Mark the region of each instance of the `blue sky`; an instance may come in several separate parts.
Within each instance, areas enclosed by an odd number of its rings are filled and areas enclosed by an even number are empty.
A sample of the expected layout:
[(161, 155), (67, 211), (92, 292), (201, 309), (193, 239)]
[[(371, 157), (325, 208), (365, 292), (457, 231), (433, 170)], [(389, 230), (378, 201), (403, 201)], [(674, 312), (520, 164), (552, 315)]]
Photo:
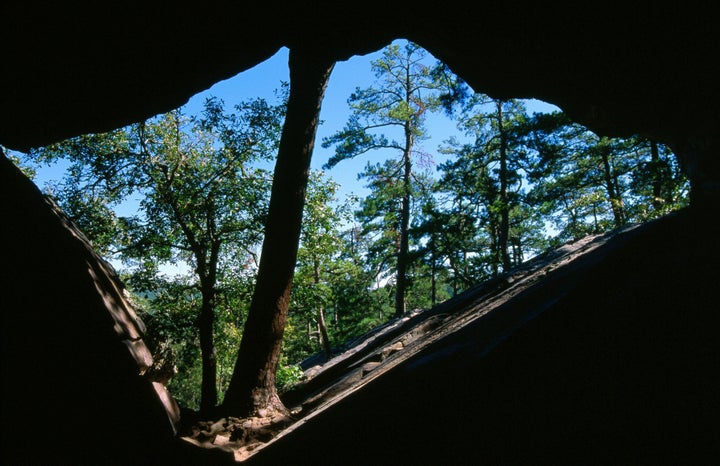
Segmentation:
[[(312, 165), (313, 169), (320, 169), (333, 153), (333, 148), (323, 149), (321, 145), (322, 139), (343, 128), (350, 114), (347, 100), (356, 87), (364, 88), (373, 85), (375, 78), (371, 70), (371, 61), (377, 59), (382, 52), (378, 51), (367, 55), (357, 56), (336, 64), (331, 75), (324, 99), (320, 118), (322, 122), (318, 131)], [(288, 61), (288, 50), (284, 47), (266, 61), (229, 79), (220, 82), (191, 98), (184, 107), (187, 114), (196, 114), (202, 110), (205, 99), (211, 96), (220, 97), (229, 108), (244, 100), (261, 97), (275, 102), (275, 90), (279, 88), (282, 81), (289, 81)], [(340, 184), (339, 199), (350, 193), (364, 195), (368, 192), (363, 186), (363, 181), (357, 179), (357, 174), (361, 172), (368, 162), (379, 162), (387, 154), (375, 153), (366, 153), (354, 159), (342, 161), (326, 173)], [(422, 142), (422, 150), (432, 156), (436, 163), (442, 160), (437, 150), (440, 144), (451, 136), (461, 137), (453, 122), (442, 114), (428, 115), (427, 124), (432, 139)], [(39, 169), (36, 182), (42, 189), (46, 181), (59, 178), (63, 175), (61, 166)], [(557, 110), (555, 106), (539, 101), (527, 101), (528, 113)], [(433, 62), (434, 58), (428, 54), (428, 58)]]
[[(381, 51), (366, 55), (353, 57), (346, 61), (337, 63), (333, 69), (323, 102), (320, 119), (322, 123), (318, 130), (312, 164), (313, 169), (320, 169), (333, 153), (333, 148), (323, 149), (321, 145), (322, 139), (343, 128), (350, 114), (347, 100), (356, 87), (364, 88), (373, 84), (375, 78), (371, 70), (371, 61), (376, 59), (381, 55)], [(289, 73), (287, 64), (288, 50), (283, 48), (268, 60), (227, 80), (217, 83), (209, 89), (194, 96), (185, 107), (188, 113), (199, 112), (206, 98), (213, 95), (224, 100), (225, 104), (231, 106), (243, 100), (258, 97), (265, 97), (273, 102), (275, 89), (279, 89), (281, 81), (289, 81)], [(385, 155), (368, 153), (351, 160), (345, 160), (326, 172), (341, 186), (340, 196), (351, 193), (362, 195), (367, 193), (362, 180), (357, 181), (357, 174), (363, 170), (367, 163), (381, 161)], [(422, 143), (422, 149), (433, 156), (436, 163), (442, 160), (437, 150), (439, 145), (451, 136), (461, 137), (453, 122), (443, 115), (429, 115), (427, 122), (431, 139)], [(529, 113), (558, 110), (555, 106), (539, 101), (528, 101), (527, 109)], [(433, 57), (428, 54), (429, 58), (434, 61)]]
[[(311, 168), (320, 169), (333, 153), (333, 148), (323, 149), (321, 143), (323, 138), (332, 134), (344, 127), (350, 114), (347, 99), (357, 87), (364, 88), (374, 84), (375, 78), (370, 63), (381, 55), (380, 51), (362, 56), (355, 56), (346, 61), (337, 63), (333, 69), (323, 102), (320, 118), (322, 122), (318, 130)], [(241, 101), (261, 97), (275, 103), (275, 92), (283, 81), (289, 81), (288, 50), (284, 48), (266, 61), (229, 79), (220, 82), (191, 98), (183, 108), (187, 114), (197, 114), (202, 110), (205, 99), (212, 96), (221, 98), (229, 109)], [(365, 167), (368, 162), (381, 162), (387, 153), (366, 153), (354, 159), (345, 160), (326, 172), (333, 180), (339, 183), (338, 199), (342, 201), (350, 192), (364, 197), (368, 192), (363, 185), (363, 180), (358, 180), (357, 176)], [(421, 150), (431, 155), (436, 163), (442, 161), (437, 148), (451, 136), (462, 137), (451, 120), (441, 114), (429, 114), (426, 121), (430, 139), (422, 142)], [(65, 164), (61, 163), (55, 167), (39, 167), (35, 181), (42, 190), (48, 181), (62, 178)], [(539, 101), (525, 101), (528, 113), (554, 111), (558, 107)], [(118, 208), (118, 215), (133, 215), (136, 205), (132, 200)], [(173, 274), (176, 268), (168, 267), (167, 272)], [(434, 58), (428, 54), (429, 63), (434, 62)]]

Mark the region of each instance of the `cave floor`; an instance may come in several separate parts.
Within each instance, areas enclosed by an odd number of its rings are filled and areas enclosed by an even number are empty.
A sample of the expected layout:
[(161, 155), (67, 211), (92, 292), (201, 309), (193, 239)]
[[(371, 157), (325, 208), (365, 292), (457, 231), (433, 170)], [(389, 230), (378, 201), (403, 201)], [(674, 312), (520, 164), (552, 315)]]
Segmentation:
[(197, 421), (181, 429), (179, 436), (182, 441), (204, 449), (220, 449), (237, 462), (242, 462), (283, 436), (300, 427), (315, 415), (336, 403), (436, 342), (492, 311), (535, 284), (553, 271), (575, 261), (600, 247), (617, 234), (635, 227), (628, 228), (603, 235), (590, 236), (566, 244), (555, 250), (530, 260), (510, 273), (483, 283), (429, 310), (415, 310), (402, 318), (393, 320), (346, 344), (329, 360), (322, 354), (316, 354), (302, 363), (306, 368), (304, 380), (280, 397), (290, 413), (266, 412), (263, 416), (244, 418), (225, 417), (218, 419)]

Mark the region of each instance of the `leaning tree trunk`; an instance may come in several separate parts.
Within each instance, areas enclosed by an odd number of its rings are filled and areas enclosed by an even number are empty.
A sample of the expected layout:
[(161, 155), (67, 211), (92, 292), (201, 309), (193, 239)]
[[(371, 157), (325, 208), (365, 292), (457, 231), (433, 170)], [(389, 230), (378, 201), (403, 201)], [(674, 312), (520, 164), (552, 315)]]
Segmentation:
[(275, 377), (287, 315), (301, 229), (302, 215), (311, 159), (323, 96), (334, 62), (314, 56), (306, 50), (291, 49), (289, 56), (290, 78), (290, 92), (275, 170), (264, 240), (256, 285), (232, 377), (223, 404), (223, 410), (226, 414), (241, 417), (260, 414), (267, 409), (285, 410), (275, 390)]

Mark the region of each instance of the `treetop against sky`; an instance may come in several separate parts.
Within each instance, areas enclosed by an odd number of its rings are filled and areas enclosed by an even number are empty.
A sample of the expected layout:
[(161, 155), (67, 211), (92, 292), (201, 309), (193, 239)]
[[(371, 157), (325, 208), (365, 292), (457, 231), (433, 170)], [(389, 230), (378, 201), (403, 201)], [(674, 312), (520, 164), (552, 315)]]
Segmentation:
[[(367, 55), (353, 57), (346, 61), (337, 63), (334, 68), (324, 98), (320, 117), (321, 124), (318, 130), (313, 157), (312, 167), (319, 170), (333, 154), (333, 147), (325, 149), (320, 146), (322, 139), (340, 130), (346, 124), (350, 111), (346, 100), (357, 87), (364, 88), (373, 84), (375, 79), (371, 67), (371, 61), (376, 60), (381, 54), (381, 50)], [(185, 108), (191, 114), (201, 111), (205, 99), (210, 96), (216, 96), (224, 100), (226, 104), (232, 105), (242, 100), (257, 97), (263, 97), (271, 101), (274, 97), (274, 91), (280, 88), (281, 82), (289, 81), (288, 61), (288, 48), (283, 48), (268, 60), (227, 80), (217, 83), (209, 89), (192, 97)], [(365, 195), (367, 191), (357, 177), (368, 162), (380, 162), (383, 155), (378, 153), (352, 160), (346, 160), (341, 164), (329, 170), (328, 174), (340, 184), (339, 198), (351, 193)], [(443, 141), (451, 136), (462, 137), (452, 120), (441, 114), (430, 114), (427, 125), (432, 138), (422, 143), (422, 149), (431, 155), (436, 163), (441, 161), (437, 148)], [(531, 100), (527, 102), (528, 112), (549, 112), (559, 110), (554, 106), (538, 100)], [(428, 53), (427, 62), (430, 66), (435, 62), (435, 58)]]
[[(322, 148), (319, 141), (341, 129), (347, 122), (350, 111), (347, 100), (356, 88), (365, 88), (373, 85), (375, 78), (371, 69), (371, 62), (381, 56), (381, 50), (364, 56), (356, 56), (335, 65), (324, 97), (311, 168), (320, 170), (333, 154), (334, 148)], [(276, 93), (284, 82), (289, 82), (288, 49), (283, 47), (271, 58), (229, 79), (217, 83), (210, 88), (193, 96), (183, 108), (184, 112), (189, 115), (201, 114), (206, 99), (210, 97), (221, 98), (229, 109), (239, 102), (260, 97), (272, 102), (276, 100)], [(355, 159), (347, 160), (326, 172), (340, 185), (338, 199), (344, 199), (348, 194), (366, 195), (368, 191), (357, 177), (367, 163), (381, 162), (385, 156), (380, 151)], [(451, 119), (442, 114), (431, 114), (427, 116), (430, 139), (423, 141), (419, 149), (428, 154), (436, 164), (444, 160), (437, 148), (452, 135), (462, 140), (462, 135)], [(35, 181), (42, 188), (47, 181), (60, 179), (65, 166), (62, 162), (56, 166), (39, 169)], [(538, 100), (525, 101), (528, 113), (557, 111), (557, 107)], [(431, 66), (436, 60), (428, 52), (427, 63)]]

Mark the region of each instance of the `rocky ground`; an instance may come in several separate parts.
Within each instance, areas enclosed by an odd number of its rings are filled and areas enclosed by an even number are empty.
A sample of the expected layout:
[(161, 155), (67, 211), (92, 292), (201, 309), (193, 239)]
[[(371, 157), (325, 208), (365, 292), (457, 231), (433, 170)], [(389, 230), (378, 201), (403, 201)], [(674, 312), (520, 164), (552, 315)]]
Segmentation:
[(197, 421), (184, 428), (180, 435), (183, 441), (201, 448), (222, 450), (239, 462), (244, 461), (278, 438), (301, 426), (309, 418), (372, 381), (435, 342), (487, 314), (540, 280), (550, 272), (567, 264), (602, 245), (617, 232), (605, 235), (590, 236), (568, 244), (534, 259), (508, 274), (483, 283), (431, 309), (414, 311), (405, 317), (393, 320), (344, 345), (331, 360), (327, 360), (323, 354), (318, 354), (301, 363), (305, 371), (304, 380), (281, 397), (290, 413), (268, 412), (262, 416), (242, 419), (231, 417), (207, 421)]

